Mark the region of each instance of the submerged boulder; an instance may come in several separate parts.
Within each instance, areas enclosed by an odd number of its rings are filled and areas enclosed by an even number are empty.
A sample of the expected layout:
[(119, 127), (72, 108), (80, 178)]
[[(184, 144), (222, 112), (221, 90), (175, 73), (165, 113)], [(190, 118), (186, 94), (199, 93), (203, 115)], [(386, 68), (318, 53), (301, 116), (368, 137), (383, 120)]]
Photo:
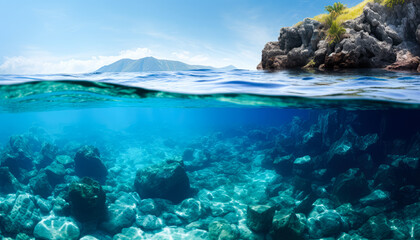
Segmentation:
[(274, 167), (275, 171), (283, 176), (288, 176), (292, 174), (293, 172), (293, 162), (294, 158), (293, 155), (288, 155), (284, 156), (278, 156), (274, 158), (272, 162), (272, 166)]
[(85, 177), (80, 181), (71, 183), (68, 192), (68, 200), (70, 204), (72, 213), (77, 220), (82, 221), (94, 221), (103, 219), (105, 215), (106, 211), (105, 205), (106, 197), (105, 193), (99, 183), (91, 178)]
[(309, 216), (308, 221), (308, 225), (309, 233), (312, 238), (333, 237), (337, 236), (341, 232), (345, 229), (343, 229), (344, 224), (342, 219), (339, 213), (334, 210), (326, 210), (319, 213), (318, 211), (313, 211)]
[(256, 232), (265, 232), (269, 230), (271, 226), (273, 219), (275, 211), (274, 207), (266, 205), (258, 205), (254, 206), (248, 206), (247, 211), (246, 225), (252, 230)]
[(56, 162), (54, 162), (44, 169), (46, 174), (48, 178), (49, 183), (53, 186), (63, 182), (66, 174), (66, 170), (63, 164)]
[(19, 183), (15, 177), (10, 172), (8, 167), (0, 167), (0, 193), (7, 194), (16, 192), (19, 188), (20, 188)]
[(31, 179), (30, 180), (30, 186), (32, 190), (35, 195), (38, 195), (44, 198), (46, 198), (52, 194), (53, 188), (50, 183), (49, 184), (47, 173), (46, 175), (45, 171), (40, 171), (36, 176)]
[(358, 200), (362, 197), (368, 195), (369, 191), (368, 183), (363, 173), (358, 169), (350, 169), (344, 173), (339, 175), (336, 179), (333, 185), (333, 193), (337, 198), (340, 202), (344, 203), (348, 202), (352, 203)]
[(225, 220), (220, 220), (222, 221), (215, 221), (210, 223), (208, 229), (208, 239), (213, 240), (223, 239), (226, 240), (233, 240), (238, 239), (239, 234), (238, 229), (234, 225), (229, 223)]
[(287, 215), (277, 214), (274, 217), (271, 230), (270, 232), (270, 236), (274, 239), (281, 239), (300, 240), (304, 239), (304, 233), (306, 229), (306, 226), (304, 222), (300, 221), (296, 214), (292, 213)]
[(306, 176), (306, 177), (312, 172), (313, 168), (314, 162), (309, 155), (305, 155), (305, 156), (298, 158), (295, 159), (293, 163), (293, 172), (297, 175), (304, 177)]
[(57, 218), (51, 218), (45, 219), (39, 222), (35, 227), (33, 235), (38, 239), (49, 240), (59, 240), (63, 239), (74, 240), (79, 239), (80, 233), (79, 227), (77, 225), (71, 218), (59, 217)]
[(29, 145), (28, 140), (25, 136), (18, 135), (10, 137), (8, 149), (2, 157), (0, 161), (2, 166), (7, 166), (12, 174), (18, 179), (20, 180), (24, 179), (25, 172), (32, 170), (33, 166), (33, 158), (31, 150)]
[(128, 205), (120, 203), (114, 203), (109, 206), (107, 210), (106, 219), (105, 221), (100, 224), (101, 228), (110, 233), (115, 234), (119, 232), (124, 228), (129, 227), (133, 224), (136, 218), (136, 212), (135, 210), (136, 206), (135, 204), (131, 205)]
[(141, 198), (160, 198), (167, 199), (176, 203), (178, 203), (187, 198), (190, 192), (190, 186), (189, 179), (185, 171), (184, 166), (182, 161), (167, 160), (168, 161), (138, 170), (136, 176), (134, 184), (136, 190)]
[(187, 222), (190, 223), (197, 220), (202, 217), (206, 214), (206, 209), (202, 203), (198, 200), (192, 198), (188, 198), (183, 201), (182, 202), (178, 207), (178, 211), (176, 211), (176, 214)]
[(86, 145), (80, 148), (77, 152), (74, 158), (75, 164), (75, 172), (77, 176), (84, 177), (89, 177), (94, 179), (100, 182), (104, 182), (108, 173), (107, 169), (101, 160), (99, 150), (95, 147)]
[(146, 237), (143, 231), (139, 228), (134, 227), (130, 227), (128, 228), (124, 228), (121, 233), (114, 235), (113, 240), (141, 240), (146, 239)]
[(383, 214), (379, 214), (381, 215), (371, 217), (358, 231), (360, 235), (369, 239), (392, 239), (392, 231), (388, 221), (385, 215)]
[(55, 145), (48, 143), (47, 143), (43, 145), (41, 151), (41, 157), (38, 164), (38, 167), (41, 168), (45, 167), (52, 163), (57, 155), (58, 149)]
[(162, 229), (164, 226), (163, 220), (153, 215), (144, 215), (146, 216), (141, 216), (137, 217), (136, 221), (136, 225), (143, 229), (147, 231), (152, 231)]
[(35, 197), (27, 193), (20, 193), (16, 198), (14, 202), (13, 206), (10, 211), (6, 214), (0, 214), (0, 229), (7, 233), (26, 233), (31, 234), (36, 224), (41, 220), (39, 210), (36, 205)]

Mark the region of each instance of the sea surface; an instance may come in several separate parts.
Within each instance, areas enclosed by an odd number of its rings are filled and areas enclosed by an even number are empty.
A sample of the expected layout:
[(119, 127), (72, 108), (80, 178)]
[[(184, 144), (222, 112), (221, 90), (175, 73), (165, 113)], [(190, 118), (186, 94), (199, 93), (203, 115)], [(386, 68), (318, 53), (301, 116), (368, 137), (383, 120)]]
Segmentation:
[(377, 70), (360, 70), (327, 72), (307, 71), (291, 71), (271, 72), (240, 70), (225, 71), (195, 70), (178, 72), (0, 75), (0, 239), (122, 239), (317, 239), (330, 237), (334, 239), (420, 239), (420, 74)]

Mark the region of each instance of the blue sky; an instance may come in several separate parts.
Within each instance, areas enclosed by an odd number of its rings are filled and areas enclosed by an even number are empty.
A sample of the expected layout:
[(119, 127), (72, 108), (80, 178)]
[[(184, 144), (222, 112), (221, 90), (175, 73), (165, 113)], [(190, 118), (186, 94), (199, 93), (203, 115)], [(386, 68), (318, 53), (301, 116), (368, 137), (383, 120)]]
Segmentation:
[[(331, 4), (335, 1), (325, 0), (223, 0), (185, 0), (171, 1), (167, 0), (141, 1), (111, 0), (38, 1), (0, 0), (0, 73), (72, 73), (93, 71), (105, 64), (109, 64), (121, 58), (138, 58), (149, 56), (182, 61), (186, 63), (208, 65), (219, 67), (231, 64), (241, 68), (255, 69), (260, 59), (261, 51), (267, 41), (276, 41), (281, 27), (290, 26), (306, 17), (310, 17), (324, 12), (324, 6)], [(349, 6), (357, 4), (357, 0), (341, 1)]]

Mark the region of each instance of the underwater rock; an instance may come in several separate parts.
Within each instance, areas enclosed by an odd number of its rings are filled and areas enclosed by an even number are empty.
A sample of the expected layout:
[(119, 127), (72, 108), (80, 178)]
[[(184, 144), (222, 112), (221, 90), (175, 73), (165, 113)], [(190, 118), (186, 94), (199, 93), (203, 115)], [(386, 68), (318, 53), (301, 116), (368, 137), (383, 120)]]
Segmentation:
[(333, 237), (336, 236), (344, 230), (342, 217), (334, 210), (323, 209), (323, 211), (319, 212), (319, 209), (314, 209), (314, 211), (309, 214), (308, 221), (308, 226), (310, 237), (314, 238)]
[(402, 179), (397, 175), (397, 168), (389, 165), (383, 164), (378, 167), (378, 169), (374, 177), (374, 179), (373, 186), (374, 186), (379, 189), (395, 192), (400, 184)]
[[(13, 240), (35, 240), (35, 238), (31, 237), (28, 235), (24, 233), (19, 233), (15, 236), (17, 237)], [(2, 239), (6, 240), (8, 240), (11, 238), (2, 238)], [(1, 237), (1, 234), (0, 236)]]
[(367, 153), (371, 153), (375, 146), (378, 141), (378, 134), (369, 134), (362, 136), (357, 135), (353, 128), (348, 127), (337, 141), (333, 143), (327, 153), (327, 168), (333, 176), (335, 176), (351, 168), (370, 169), (372, 164), (371, 156)]
[(358, 169), (349, 169), (348, 171), (339, 175), (336, 179), (333, 185), (333, 193), (342, 204), (348, 202), (352, 203), (358, 200), (362, 197), (368, 194), (370, 190), (369, 191), (368, 183), (363, 173)]
[(137, 217), (136, 221), (136, 225), (145, 230), (146, 231), (151, 231), (160, 229), (164, 227), (164, 223), (163, 223), (162, 219), (159, 218), (153, 215), (144, 215), (146, 216), (141, 216)]
[(87, 177), (85, 177), (78, 182), (74, 182), (70, 184), (68, 192), (68, 200), (70, 204), (72, 213), (76, 219), (83, 222), (86, 221), (91, 221), (102, 220), (104, 217), (106, 212), (105, 203), (106, 199), (105, 194), (100, 184), (96, 181)]
[(6, 194), (13, 193), (20, 189), (19, 183), (15, 177), (13, 176), (8, 167), (0, 167), (0, 193)]
[(147, 239), (143, 231), (139, 228), (133, 227), (129, 227), (131, 228), (124, 228), (121, 233), (114, 235), (113, 240), (143, 240)]
[(80, 235), (80, 230), (76, 223), (70, 218), (59, 217), (57, 218), (48, 218), (41, 221), (36, 225), (33, 234), (37, 239), (54, 240), (59, 240), (63, 239), (74, 240), (78, 239)]
[(30, 171), (33, 167), (33, 157), (30, 151), (26, 138), (22, 136), (18, 135), (19, 136), (12, 136), (9, 141), (9, 148), (7, 152), (3, 155), (1, 161), (1, 165), (9, 167), (10, 172), (20, 181), (24, 178), (25, 171)]
[(136, 218), (135, 203), (134, 205), (118, 204), (114, 203), (109, 206), (108, 207), (105, 220), (100, 225), (100, 226), (103, 230), (108, 232), (112, 234), (115, 234), (121, 231), (121, 229), (129, 227), (133, 224)]
[(58, 149), (57, 147), (52, 144), (48, 143), (47, 143), (43, 145), (41, 151), (41, 157), (38, 163), (38, 168), (43, 168), (47, 166), (53, 162), (57, 155)]
[(354, 239), (363, 240), (368, 240), (364, 238), (363, 238), (357, 234), (354, 233), (350, 235), (351, 234), (345, 233), (344, 233), (338, 237), (337, 240), (356, 240)]
[(32, 190), (35, 195), (38, 195), (44, 198), (47, 198), (52, 194), (53, 188), (50, 184), (48, 180), (48, 177), (45, 171), (40, 171), (36, 176), (30, 179), (29, 183)]
[(226, 240), (233, 240), (238, 239), (239, 233), (235, 225), (229, 223), (225, 220), (221, 220), (219, 221), (214, 221), (210, 223), (208, 229), (208, 236), (209, 240), (217, 240), (221, 239)]
[(144, 199), (140, 202), (138, 210), (139, 209), (143, 214), (149, 214), (153, 215), (158, 216), (161, 214), (162, 210), (162, 206), (159, 204), (153, 199)]
[(80, 240), (99, 240), (99, 239), (95, 237), (90, 235), (86, 235), (86, 236), (81, 237)]
[(381, 215), (371, 217), (358, 231), (360, 235), (369, 239), (392, 239), (392, 232), (387, 219), (385, 215), (383, 214), (379, 214)]
[(40, 215), (35, 203), (36, 202), (33, 196), (27, 193), (20, 193), (17, 197), (10, 212), (6, 215), (0, 214), (0, 229), (4, 230), (4, 232), (11, 233), (25, 233), (32, 234), (33, 229), (37, 223), (41, 220)]
[(48, 166), (44, 169), (46, 174), (48, 178), (49, 183), (53, 186), (63, 182), (66, 174), (65, 168), (63, 164), (56, 162), (54, 162)]
[(284, 176), (288, 176), (292, 175), (293, 171), (293, 163), (294, 157), (291, 153), (291, 155), (281, 156), (275, 157), (272, 163), (272, 165), (275, 171), (281, 175)]
[(185, 171), (184, 166), (182, 161), (169, 160), (158, 164), (138, 170), (136, 176), (134, 184), (136, 190), (141, 198), (160, 198), (167, 199), (176, 203), (178, 203), (187, 198), (190, 193), (190, 186), (189, 179)]
[(161, 217), (165, 225), (170, 226), (178, 226), (183, 224), (182, 220), (175, 214), (171, 213), (163, 212), (165, 213), (162, 213)]
[(199, 229), (190, 230), (182, 228), (183, 227), (177, 227), (175, 228), (165, 228), (164, 230), (157, 232), (152, 235), (147, 236), (147, 239), (155, 240), (164, 239), (184, 239), (205, 240), (209, 240), (207, 231)]
[(42, 213), (46, 214), (50, 212), (52, 208), (52, 202), (50, 200), (39, 197), (36, 197), (36, 204)]
[(188, 198), (181, 202), (182, 203), (178, 206), (178, 210), (175, 213), (182, 219), (188, 223), (190, 223), (197, 220), (205, 215), (207, 211), (206, 210), (203, 204), (198, 200), (192, 198)]
[(368, 195), (360, 199), (360, 203), (364, 206), (383, 207), (392, 204), (389, 193), (378, 189), (374, 191)]
[(209, 160), (211, 159), (211, 155), (209, 151), (206, 149), (201, 150), (189, 148), (184, 151), (182, 158), (183, 162), (184, 162), (185, 168), (188, 171), (195, 171), (204, 169), (209, 166)]
[(393, 195), (394, 198), (400, 206), (404, 206), (412, 204), (420, 201), (420, 189), (413, 185), (407, 185), (399, 188), (394, 196)]
[(69, 216), (71, 213), (71, 207), (69, 203), (65, 200), (59, 196), (53, 200), (53, 212), (58, 216)]
[(99, 151), (96, 147), (85, 145), (78, 150), (74, 158), (75, 166), (75, 172), (77, 176), (84, 177), (90, 177), (100, 182), (104, 182), (108, 173), (105, 166), (101, 160)]
[(247, 227), (246, 225), (241, 223), (237, 226), (239, 233), (239, 239), (248, 240), (265, 240), (265, 233), (258, 233), (254, 232)]
[(300, 176), (305, 177), (305, 176), (308, 177), (308, 175), (312, 172), (314, 164), (313, 161), (309, 155), (304, 156), (299, 158), (296, 158), (293, 163), (293, 173)]
[(272, 224), (272, 227), (270, 233), (271, 238), (274, 240), (280, 239), (299, 240), (303, 240), (306, 227), (305, 223), (298, 218), (296, 214), (292, 213), (290, 214), (284, 215), (279, 212), (275, 214)]
[(313, 207), (313, 203), (317, 200), (318, 196), (315, 193), (311, 192), (294, 208), (294, 213), (302, 213), (306, 215), (308, 215), (312, 209)]
[(343, 221), (347, 226), (350, 230), (357, 229), (359, 228), (368, 220), (369, 216), (363, 212), (364, 211), (354, 207), (353, 208), (353, 204), (347, 203), (342, 205), (335, 209), (340, 215), (342, 217)]
[(61, 164), (66, 168), (70, 168), (74, 167), (74, 159), (67, 155), (58, 155), (57, 157), (56, 155), (55, 161), (60, 164)]
[(416, 224), (412, 224), (415, 226), (407, 226), (407, 224), (406, 222), (399, 219), (393, 219), (389, 220), (389, 225), (391, 229), (392, 233), (392, 238), (396, 240), (400, 240), (409, 239), (412, 235), (414, 239), (418, 239), (419, 236), (415, 236), (416, 228)]
[(247, 211), (246, 223), (248, 227), (252, 230), (256, 232), (265, 232), (269, 230), (271, 226), (275, 212), (275, 211), (274, 207), (266, 205), (257, 205), (253, 206), (248, 206)]

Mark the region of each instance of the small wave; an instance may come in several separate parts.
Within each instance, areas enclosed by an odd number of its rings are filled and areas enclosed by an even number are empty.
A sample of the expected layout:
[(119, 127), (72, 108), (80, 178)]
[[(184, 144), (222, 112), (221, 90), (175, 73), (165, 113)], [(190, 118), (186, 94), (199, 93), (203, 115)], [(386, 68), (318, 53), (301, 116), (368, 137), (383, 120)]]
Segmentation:
[(224, 82), (218, 83), (224, 85), (232, 84), (236, 85), (240, 85), (244, 87), (251, 87), (268, 88), (272, 88), (284, 86), (285, 85), (270, 83), (264, 83), (256, 82), (238, 81), (227, 81), (229, 82)]

